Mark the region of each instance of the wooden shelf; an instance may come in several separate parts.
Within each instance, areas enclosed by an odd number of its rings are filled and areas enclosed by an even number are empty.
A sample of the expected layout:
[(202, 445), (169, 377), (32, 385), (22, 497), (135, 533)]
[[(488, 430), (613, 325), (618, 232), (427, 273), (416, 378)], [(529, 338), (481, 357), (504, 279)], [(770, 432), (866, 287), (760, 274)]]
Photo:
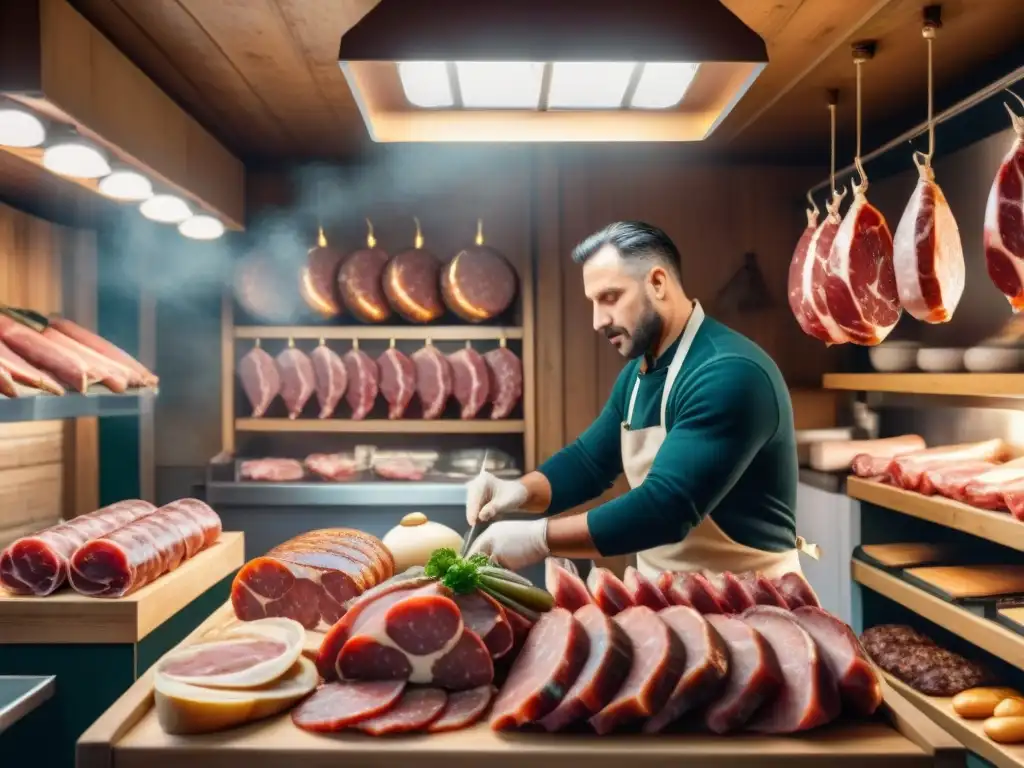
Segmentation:
[(892, 687), (967, 748), (999, 768), (1024, 768), (1024, 744), (1013, 745), (996, 743), (985, 735), (983, 728), (983, 720), (970, 720), (962, 718), (952, 709), (951, 698), (926, 696), (887, 673), (883, 673), (888, 683)]
[(10, 595), (0, 588), (0, 644), (75, 644), (136, 643), (220, 581), (244, 564), (244, 532), (224, 532), (213, 545), (136, 592), (117, 599), (86, 597), (66, 588), (44, 597)]
[(835, 373), (824, 375), (823, 389), (932, 395), (1010, 398), (1024, 397), (1024, 373), (957, 373), (943, 374), (921, 373)]
[(1024, 607), (1015, 607), (998, 610), (997, 613), (1000, 620), (1019, 632), (1024, 633)]
[(519, 434), (525, 431), (525, 421), (512, 419), (490, 420), (485, 419), (475, 420), (443, 419), (432, 420), (414, 419), (398, 419), (394, 420), (380, 419), (357, 420), (345, 419), (306, 419), (268, 418), (236, 418), (235, 431), (256, 432), (278, 432), (293, 433), (306, 432), (329, 433), (353, 433), (366, 434), (370, 433), (441, 434)]
[(523, 327), (462, 325), (454, 326), (368, 326), (235, 326), (234, 335), (236, 339), (288, 339), (375, 340), (425, 340), (429, 338), (436, 341), (496, 340), (503, 338), (519, 340), (524, 337)]
[(971, 613), (905, 582), (895, 576), (856, 560), (851, 561), (851, 570), (853, 580), (897, 603), (1018, 668), (1024, 670), (1024, 637), (994, 622)]
[(847, 479), (847, 494), (852, 498), (867, 502), (920, 519), (964, 532), (1020, 551), (1024, 551), (1024, 524), (1008, 513), (983, 510), (939, 496), (927, 496), (880, 483), (852, 476)]

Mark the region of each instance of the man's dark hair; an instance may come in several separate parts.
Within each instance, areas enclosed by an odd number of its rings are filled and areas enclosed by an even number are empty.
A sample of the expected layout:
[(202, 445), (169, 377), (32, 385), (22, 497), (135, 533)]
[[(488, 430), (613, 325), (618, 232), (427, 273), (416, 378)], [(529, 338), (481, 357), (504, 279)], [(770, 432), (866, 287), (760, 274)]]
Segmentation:
[(575, 263), (583, 264), (602, 248), (609, 245), (615, 248), (624, 260), (629, 261), (644, 262), (654, 260), (661, 262), (681, 283), (681, 256), (676, 246), (666, 233), (658, 227), (639, 221), (620, 221), (611, 224), (587, 237), (574, 248), (572, 258)]

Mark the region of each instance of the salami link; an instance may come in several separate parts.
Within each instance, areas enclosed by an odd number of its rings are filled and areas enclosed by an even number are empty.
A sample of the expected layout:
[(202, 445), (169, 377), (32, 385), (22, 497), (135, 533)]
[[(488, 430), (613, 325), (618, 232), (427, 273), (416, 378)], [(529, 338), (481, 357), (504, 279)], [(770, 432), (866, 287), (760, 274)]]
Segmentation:
[(73, 588), (81, 594), (98, 597), (121, 597), (139, 589), (178, 567), (182, 562), (214, 543), (221, 533), (221, 521), (214, 511), (197, 499), (182, 499), (166, 505), (101, 537), (87, 542), (75, 551), (69, 562), (69, 580)]
[(0, 554), (0, 581), (7, 590), (16, 594), (43, 596), (51, 594), (64, 584), (68, 575), (68, 562), (77, 549), (90, 541), (104, 536), (121, 527), (152, 513), (157, 507), (146, 501), (136, 499), (118, 502), (93, 512), (82, 515), (67, 522), (52, 526), (34, 534), (17, 540)]

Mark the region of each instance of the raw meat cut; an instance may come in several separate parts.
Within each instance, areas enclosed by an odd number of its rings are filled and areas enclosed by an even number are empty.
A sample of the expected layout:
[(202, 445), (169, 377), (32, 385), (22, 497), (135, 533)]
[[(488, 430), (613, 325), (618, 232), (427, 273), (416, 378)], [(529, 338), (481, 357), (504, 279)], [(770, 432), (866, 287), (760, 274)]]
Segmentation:
[(1016, 459), (1001, 465), (997, 465), (985, 472), (976, 475), (963, 484), (963, 491), (956, 499), (983, 509), (998, 510), (1008, 509), (1006, 494), (1008, 490), (1024, 484), (1024, 459)]
[(508, 309), (515, 297), (517, 288), (516, 274), (508, 260), (497, 251), (483, 244), (482, 227), (478, 227), (478, 233), (474, 244), (459, 251), (443, 268), (441, 274), (441, 289), (444, 302), (452, 312), (468, 322), (483, 322), (494, 319)]
[(186, 498), (172, 502), (101, 537), (90, 540), (78, 547), (69, 560), (68, 579), (72, 587), (81, 594), (96, 597), (117, 598), (138, 590), (178, 567), (182, 562), (214, 544), (222, 531), (221, 518), (207, 505), (198, 499)]
[(584, 606), (573, 614), (587, 634), (589, 645), (589, 655), (575, 681), (555, 708), (539, 721), (541, 725), (550, 732), (557, 731), (597, 713), (610, 703), (622, 686), (633, 665), (633, 646), (629, 636), (616, 620), (603, 613), (595, 604)]
[(313, 365), (315, 376), (315, 391), (320, 407), (318, 418), (324, 419), (331, 417), (344, 394), (348, 384), (348, 377), (344, 362), (340, 356), (326, 345), (321, 338), (319, 345), (310, 353), (310, 359)]
[(1019, 521), (1024, 522), (1024, 482), (1016, 482), (1003, 488), (1003, 502), (1013, 517)]
[(428, 725), (427, 732), (436, 733), (463, 729), (475, 723), (484, 715), (496, 693), (494, 685), (486, 685), (467, 690), (449, 693), (447, 697), (447, 705), (440, 717)]
[(119, 347), (84, 327), (66, 318), (52, 315), (48, 319), (49, 326), (70, 338), (95, 351), (104, 357), (117, 363), (135, 372), (136, 376), (131, 382), (132, 386), (156, 386), (160, 379), (136, 359)]
[(1008, 152), (1002, 161), (991, 186), (986, 205), (984, 224), (984, 245), (988, 273), (993, 283), (1005, 296), (1015, 312), (1024, 310), (1024, 130), (1024, 118), (1015, 114), (1007, 107), (1016, 136)]
[(656, 611), (669, 606), (668, 602), (660, 590), (633, 566), (627, 566), (624, 573), (623, 583), (634, 605), (642, 605)]
[(492, 405), (491, 419), (502, 419), (508, 417), (522, 396), (523, 377), (521, 360), (510, 350), (505, 347), (503, 339), (501, 347), (488, 351), (483, 357), (488, 367), (489, 381), (489, 395)]
[(339, 268), (344, 257), (342, 253), (330, 247), (321, 228), (319, 232), (318, 244), (308, 251), (306, 263), (301, 270), (299, 286), (301, 296), (309, 308), (324, 318), (334, 318), (342, 312), (337, 295), (337, 277)]
[(926, 695), (948, 697), (977, 686), (994, 684), (996, 679), (987, 667), (940, 647), (931, 639), (904, 625), (881, 625), (866, 629), (860, 638), (865, 650), (880, 668)]
[(483, 405), (488, 402), (490, 394), (490, 376), (487, 364), (483, 356), (471, 347), (467, 340), (466, 347), (447, 356), (453, 375), (453, 395), (461, 406), (460, 419), (470, 419), (476, 417)]
[(326, 480), (337, 482), (351, 480), (359, 474), (359, 464), (352, 456), (340, 453), (334, 454), (314, 453), (306, 457), (303, 463), (309, 471)]
[(599, 608), (607, 614), (613, 616), (634, 605), (631, 595), (624, 584), (609, 569), (601, 567), (593, 567), (588, 575), (586, 583), (592, 598)]
[(851, 463), (851, 470), (856, 476), (867, 479), (872, 479), (882, 482), (888, 483), (892, 481), (890, 470), (891, 470), (893, 457), (884, 456), (878, 457), (867, 454), (858, 454)]
[(349, 625), (347, 636), (337, 657), (335, 666), (339, 679), (405, 679), (413, 683), (429, 684), (449, 690), (463, 690), (489, 684), (493, 681), (494, 671), (491, 655), (480, 637), (465, 626), (458, 605), (454, 602), (452, 593), (438, 581), (410, 590), (395, 590), (377, 597), (366, 605)]
[(633, 649), (633, 659), (627, 676), (611, 701), (588, 720), (598, 734), (607, 734), (621, 726), (653, 715), (664, 707), (685, 669), (685, 649), (680, 639), (655, 612), (644, 606), (634, 606), (619, 613), (613, 620), (626, 632)]
[(754, 572), (746, 572), (737, 575), (737, 578), (744, 590), (756, 605), (767, 605), (788, 608), (788, 604), (785, 597), (781, 594), (772, 581), (762, 574)]
[(334, 732), (384, 713), (396, 705), (406, 688), (404, 680), (385, 680), (381, 681), (353, 681), (331, 682), (323, 685), (292, 711), (292, 719), (295, 725), (307, 731), (322, 732)]
[(16, 354), (33, 365), (47, 372), (59, 380), (63, 385), (76, 392), (85, 392), (91, 382), (88, 375), (88, 368), (81, 356), (60, 346), (33, 329), (4, 314), (0, 314), (0, 340)]
[(414, 353), (412, 358), (416, 371), (416, 389), (420, 399), (425, 419), (436, 419), (441, 415), (452, 392), (453, 376), (451, 367), (446, 357), (428, 341), (427, 345)]
[(685, 650), (685, 666), (677, 684), (663, 707), (644, 723), (643, 731), (647, 733), (660, 732), (688, 712), (704, 707), (722, 689), (729, 668), (729, 654), (725, 643), (715, 628), (693, 609), (682, 606), (673, 606), (659, 612), (659, 617), (678, 638)]
[(923, 495), (939, 495), (963, 501), (967, 485), (976, 478), (1001, 465), (985, 461), (968, 461), (963, 463), (944, 464), (924, 470), (918, 490)]
[(858, 716), (871, 716), (882, 703), (882, 692), (881, 683), (859, 640), (848, 625), (820, 608), (806, 606), (795, 609), (791, 616), (812, 638), (837, 683), (843, 704), (848, 710)]
[(244, 355), (239, 362), (238, 369), (244, 392), (253, 410), (252, 417), (257, 418), (263, 417), (271, 403), (280, 391), (281, 383), (279, 371), (275, 360), (261, 346), (257, 338), (254, 348)]
[(377, 364), (380, 374), (380, 392), (389, 404), (388, 419), (401, 419), (408, 405), (416, 391), (416, 367), (409, 357), (394, 347), (393, 345), (378, 357)]
[(742, 614), (741, 619), (760, 633), (773, 650), (780, 665), (782, 686), (769, 705), (760, 710), (746, 725), (748, 730), (772, 734), (790, 734), (814, 728), (832, 721), (839, 715), (841, 707), (837, 683), (813, 639), (793, 617), (790, 611), (768, 606), (755, 606)]
[(738, 613), (756, 604), (754, 597), (750, 594), (736, 575), (729, 572), (716, 573), (705, 570), (700, 573), (711, 586), (713, 595), (717, 598), (717, 603), (723, 607), (723, 613), (729, 614)]
[(913, 157), (919, 173), (919, 179), (897, 227), (893, 241), (893, 266), (900, 304), (910, 315), (923, 322), (944, 323), (951, 319), (963, 293), (965, 282), (965, 263), (959, 230), (951, 209), (935, 179), (930, 159), (916, 151)]
[(802, 574), (790, 571), (771, 581), (785, 600), (787, 608), (791, 610), (807, 605), (820, 608), (820, 603), (811, 587)]
[[(824, 284), (826, 302), (831, 316), (850, 341), (862, 345), (876, 345), (885, 339), (898, 322), (901, 312), (893, 265), (893, 243), (891, 233), (881, 212), (867, 201), (867, 180), (853, 186), (854, 198), (835, 236), (829, 256), (828, 274)], [(861, 179), (865, 179), (862, 169), (858, 167)]]
[(77, 355), (85, 364), (89, 381), (101, 383), (113, 393), (122, 393), (126, 391), (129, 385), (129, 379), (133, 376), (131, 372), (82, 344), (61, 333), (53, 328), (47, 327), (42, 332), (43, 337), (71, 354)]
[(392, 308), (402, 317), (412, 323), (429, 323), (439, 318), (445, 312), (439, 289), (440, 260), (431, 252), (423, 248), (423, 241), (417, 225), (417, 234), (414, 247), (391, 258), (385, 268), (382, 280), (384, 293)]
[(241, 462), (239, 469), (241, 480), (280, 482), (302, 480), (305, 474), (302, 464), (295, 459), (277, 458), (265, 458), (261, 459), (252, 459)]
[(566, 609), (573, 613), (585, 606), (594, 603), (586, 586), (579, 576), (571, 572), (556, 559), (548, 557), (545, 562), (545, 588), (553, 597), (555, 605)]
[(800, 239), (791, 262), (788, 278), (789, 302), (795, 317), (804, 333), (828, 344), (845, 343), (848, 339), (831, 316), (825, 297), (825, 286), (829, 273), (829, 258), (833, 241), (840, 225), (839, 207), (846, 192), (839, 193), (833, 190), (831, 202), (826, 204), (827, 216), (818, 225), (816, 208), (807, 211), (808, 225)]
[(658, 584), (669, 603), (673, 605), (682, 605), (694, 608), (701, 614), (718, 613), (729, 613), (729, 608), (717, 591), (704, 574), (696, 572), (683, 572), (677, 573), (665, 572), (659, 578)]
[(373, 323), (382, 322), (390, 317), (391, 311), (382, 287), (382, 277), (389, 258), (387, 253), (376, 246), (376, 241), (371, 231), (367, 239), (367, 248), (355, 251), (345, 258), (338, 271), (337, 285), (340, 297), (345, 307), (351, 315), (362, 322)]
[(288, 347), (277, 355), (276, 362), (279, 373), (281, 398), (284, 402), (289, 419), (297, 419), (314, 391), (316, 377), (312, 362), (307, 354), (294, 346), (294, 341), (289, 338)]
[(529, 634), (519, 654), (514, 661), (504, 685), (495, 699), (490, 717), (490, 727), (494, 730), (508, 730), (541, 720), (556, 707), (566, 691), (573, 685), (589, 657), (590, 647), (589, 638), (581, 623), (566, 609), (555, 607), (541, 616)]
[(725, 684), (718, 695), (708, 706), (704, 712), (705, 724), (714, 733), (722, 734), (742, 728), (761, 706), (774, 697), (782, 687), (782, 674), (778, 660), (772, 648), (759, 632), (739, 618), (713, 614), (703, 616), (719, 634), (728, 649), (729, 657), (728, 672)]
[(390, 552), (374, 536), (352, 529), (336, 528), (310, 531), (274, 547), (264, 555), (251, 560), (238, 571), (232, 584), (231, 599), (236, 616), (245, 621), (268, 616), (283, 616), (297, 620), (308, 629), (331, 627), (345, 612), (345, 602), (393, 575), (394, 565)]
[(424, 465), (409, 458), (396, 457), (387, 459), (378, 459), (374, 461), (372, 466), (374, 473), (384, 479), (406, 481), (418, 481), (423, 479), (426, 471)]
[(407, 687), (398, 702), (390, 709), (369, 719), (361, 720), (350, 726), (361, 732), (376, 736), (399, 733), (406, 733), (424, 730), (433, 722), (440, 717), (446, 706), (448, 697), (443, 689), (426, 687), (420, 688)]
[[(63, 395), (65, 390), (57, 381), (48, 374), (29, 363), (0, 340), (0, 367), (14, 382), (56, 395)], [(12, 392), (7, 396), (13, 396)]]
[(358, 340), (354, 340), (352, 349), (344, 355), (343, 359), (347, 373), (348, 381), (345, 397), (352, 411), (351, 418), (357, 420), (364, 419), (373, 408), (379, 389), (379, 371), (374, 360), (358, 348)]
[(0, 581), (7, 590), (15, 594), (42, 596), (51, 594), (65, 583), (68, 573), (68, 562), (77, 549), (89, 541), (103, 536), (154, 511), (157, 507), (146, 501), (136, 499), (122, 501), (47, 528), (32, 535), (15, 540), (0, 555)]
[(482, 639), (492, 658), (497, 659), (507, 654), (513, 647), (513, 633), (503, 606), (488, 595), (477, 590), (466, 594), (456, 594), (454, 599), (459, 608), (465, 627), (472, 631)]
[(925, 472), (928, 468), (973, 460), (1002, 462), (1009, 458), (1010, 454), (1009, 446), (999, 438), (975, 443), (967, 443), (933, 448), (901, 455), (891, 460), (887, 472), (895, 484), (906, 490), (918, 490)]
[(828, 472), (846, 469), (860, 454), (868, 454), (874, 457), (894, 457), (901, 454), (926, 449), (925, 439), (918, 435), (909, 434), (887, 438), (870, 440), (838, 440), (811, 444), (809, 450), (809, 463), (812, 468)]

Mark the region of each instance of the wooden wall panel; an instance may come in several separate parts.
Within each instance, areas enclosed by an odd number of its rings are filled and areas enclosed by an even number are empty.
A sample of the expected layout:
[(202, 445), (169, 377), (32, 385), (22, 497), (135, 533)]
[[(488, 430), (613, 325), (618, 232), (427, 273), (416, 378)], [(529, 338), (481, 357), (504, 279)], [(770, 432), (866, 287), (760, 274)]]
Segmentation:
[[(59, 421), (0, 424), (0, 545), (29, 531), (96, 507), (97, 447), (94, 419), (64, 422)], [(88, 266), (95, 261), (95, 239), (91, 232), (66, 229), (0, 204), (0, 302), (31, 308), (42, 313), (66, 310), (64, 269), (69, 266), (76, 278), (69, 292), (83, 302), (88, 299), (91, 285), (91, 302), (95, 306), (95, 282), (88, 279)]]

